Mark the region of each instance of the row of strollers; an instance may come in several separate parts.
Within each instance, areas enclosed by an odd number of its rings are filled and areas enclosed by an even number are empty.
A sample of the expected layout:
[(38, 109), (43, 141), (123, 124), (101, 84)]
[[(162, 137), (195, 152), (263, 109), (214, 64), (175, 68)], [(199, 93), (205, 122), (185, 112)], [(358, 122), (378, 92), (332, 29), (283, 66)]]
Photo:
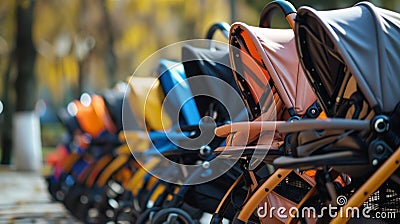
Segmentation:
[[(48, 179), (50, 193), (55, 200), (62, 202), (73, 215), (85, 223), (216, 223), (396, 223), (400, 216), (400, 70), (400, 14), (377, 7), (368, 2), (361, 2), (350, 8), (322, 11), (304, 6), (296, 10), (289, 2), (280, 0), (268, 3), (261, 12), (259, 27), (237, 22), (230, 26), (225, 23), (217, 23), (210, 27), (203, 44), (185, 44), (181, 46), (182, 61), (160, 59), (153, 75), (143, 76), (134, 75), (127, 81), (98, 95), (84, 94), (80, 100), (74, 100), (60, 113), (59, 118), (68, 131), (67, 137), (47, 159), (55, 170)], [(271, 28), (272, 19), (283, 14), (291, 29)], [(212, 41), (216, 32), (222, 33), (228, 43)]]

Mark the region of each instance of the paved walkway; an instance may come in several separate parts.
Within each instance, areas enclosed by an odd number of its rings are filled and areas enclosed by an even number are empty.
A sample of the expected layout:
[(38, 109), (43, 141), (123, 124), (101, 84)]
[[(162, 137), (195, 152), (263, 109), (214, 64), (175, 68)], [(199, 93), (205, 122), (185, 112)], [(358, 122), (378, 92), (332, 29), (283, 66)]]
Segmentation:
[[(17, 172), (0, 166), (0, 224), (16, 223), (21, 224), (37, 223), (44, 224), (71, 224), (80, 223), (69, 214), (62, 204), (52, 201), (47, 189), (47, 184), (44, 178), (40, 174), (25, 172)], [(212, 215), (205, 215), (199, 223), (209, 223)]]
[(44, 179), (40, 174), (25, 172), (18, 172), (5, 168), (0, 168), (0, 224), (7, 223), (55, 223), (60, 224), (79, 223), (72, 218), (65, 209), (62, 204), (51, 201), (51, 198), (47, 190), (47, 185)]

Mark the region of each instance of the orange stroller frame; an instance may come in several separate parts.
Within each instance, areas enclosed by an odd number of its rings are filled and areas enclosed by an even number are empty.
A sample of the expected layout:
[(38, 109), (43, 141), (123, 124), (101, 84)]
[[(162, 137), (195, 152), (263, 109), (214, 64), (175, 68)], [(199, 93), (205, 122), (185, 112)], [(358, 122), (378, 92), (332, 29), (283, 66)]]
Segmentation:
[[(260, 28), (251, 27), (241, 23), (232, 24), (230, 41), (232, 45), (231, 50), (231, 59), (232, 67), (235, 73), (235, 78), (242, 91), (243, 97), (252, 115), (257, 121), (231, 124), (216, 129), (216, 135), (221, 136), (230, 135), (227, 145), (233, 145), (219, 150), (237, 154), (244, 150), (245, 157), (251, 154), (258, 156), (262, 156), (265, 163), (271, 163), (273, 159), (284, 154), (282, 149), (283, 141), (279, 142), (279, 136), (269, 143), (265, 144), (260, 139), (256, 146), (236, 146), (248, 144), (264, 134), (273, 136), (277, 123), (273, 122), (267, 127), (258, 125), (264, 120), (271, 119), (269, 114), (276, 112), (278, 120), (298, 120), (302, 116), (310, 118), (316, 118), (322, 110), (318, 105), (301, 67), (295, 48), (293, 31), (289, 29), (283, 30), (269, 29), (272, 13), (277, 9), (282, 9), (289, 24), (293, 29), (295, 10), (291, 4), (285, 1), (275, 1), (270, 3), (262, 11), (260, 21)], [(293, 170), (277, 169), (263, 184), (259, 184), (255, 176), (255, 171), (246, 170), (251, 180), (250, 193), (233, 223), (245, 223), (265, 198), (273, 203), (279, 203), (283, 206), (293, 206), (293, 203), (275, 193), (270, 193), (284, 180), (295, 187), (303, 188), (307, 192), (302, 200), (297, 202), (297, 207), (301, 207), (306, 200), (314, 193), (314, 180), (307, 175), (299, 173)], [(227, 204), (226, 200), (236, 186), (232, 186), (216, 211), (213, 219), (213, 223), (219, 222), (221, 218), (221, 212)], [(264, 74), (267, 78), (267, 82), (262, 83), (256, 74)], [(248, 135), (250, 140), (244, 141), (240, 134)], [(250, 54), (253, 62), (246, 58), (245, 54)], [(265, 94), (260, 96), (254, 96), (257, 91)], [(265, 90), (269, 84), (272, 88), (270, 92)], [(271, 107), (272, 102), (276, 102), (276, 109)], [(242, 61), (234, 63), (239, 57)], [(258, 150), (265, 151), (259, 155)], [(267, 99), (267, 104), (261, 101)], [(266, 98), (265, 93), (270, 94)], [(242, 180), (238, 180), (235, 184), (237, 184)], [(262, 113), (263, 109), (268, 112)]]
[[(261, 130), (273, 132), (276, 131), (280, 133), (291, 133), (307, 129), (324, 129), (341, 130), (345, 129), (350, 125), (352, 126), (353, 130), (362, 131), (369, 128), (369, 122), (353, 120), (337, 119), (333, 124), (328, 120), (318, 120), (305, 119), (293, 122), (277, 121), (278, 122), (258, 121), (250, 122), (250, 124), (246, 122), (239, 122), (231, 124), (217, 130), (221, 135), (230, 132), (238, 132), (243, 130), (244, 128), (252, 130)], [(247, 200), (234, 222), (241, 223), (245, 223), (250, 217), (253, 212), (266, 196), (271, 193), (274, 188), (284, 180), (287, 176), (296, 171), (284, 168), (279, 168), (263, 183), (256, 187), (251, 197)], [(314, 185), (314, 180), (306, 175), (302, 175), (303, 178), (307, 178), (309, 184), (308, 191), (297, 205), (294, 211), (298, 211), (301, 206), (315, 193), (316, 189)], [(299, 220), (296, 219), (296, 214), (292, 214), (292, 216), (288, 215), (288, 219), (285, 223), (295, 223)], [(337, 158), (348, 156), (348, 153), (339, 153)], [(333, 173), (330, 178), (334, 179), (337, 177), (337, 174)], [(222, 203), (219, 209), (221, 209), (223, 205)], [(231, 187), (231, 191), (234, 187), (234, 186)], [(236, 184), (240, 181), (239, 179)]]

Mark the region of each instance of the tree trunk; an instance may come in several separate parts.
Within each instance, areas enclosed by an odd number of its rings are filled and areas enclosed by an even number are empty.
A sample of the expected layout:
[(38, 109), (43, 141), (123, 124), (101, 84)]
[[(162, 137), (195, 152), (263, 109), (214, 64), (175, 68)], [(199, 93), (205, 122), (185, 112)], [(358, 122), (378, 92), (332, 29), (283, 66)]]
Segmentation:
[(106, 32), (104, 33), (108, 34), (108, 39), (106, 47), (106, 52), (104, 56), (105, 63), (107, 71), (108, 76), (109, 86), (112, 86), (116, 84), (117, 59), (114, 50), (114, 39), (112, 26), (110, 16), (108, 11), (106, 7), (106, 3), (105, 0), (101, 0), (100, 3), (102, 9), (104, 21), (104, 24)]
[(42, 160), (41, 150), (40, 127), (39, 118), (35, 112), (35, 106), (37, 99), (37, 85), (34, 70), (36, 56), (36, 52), (33, 44), (32, 35), (32, 30), (34, 7), (34, 0), (27, 1), (18, 1), (16, 12), (17, 23), (16, 44), (16, 54), (17, 76), (15, 84), (16, 94), (16, 112), (13, 119), (13, 129), (12, 133), (13, 137), (13, 161), (17, 170), (40, 171)]
[[(86, 55), (80, 57), (76, 56), (78, 60), (78, 81), (77, 85), (76, 90), (73, 95), (75, 99), (79, 99), (80, 95), (82, 94), (85, 88), (85, 84), (86, 68), (85, 68), (88, 55), (84, 54)], [(85, 16), (88, 12), (87, 11), (87, 1), (84, 0), (80, 2), (79, 13), (76, 22), (77, 22), (78, 32), (79, 34), (86, 30), (87, 29), (86, 24), (86, 20)], [(80, 43), (75, 43), (75, 45), (79, 44)]]
[(15, 57), (14, 50), (10, 55), (7, 67), (4, 74), (5, 79), (3, 85), (3, 111), (2, 115), (3, 123), (1, 135), (1, 145), (2, 149), (1, 164), (8, 165), (11, 163), (12, 136), (11, 134), (12, 128), (12, 119), (13, 105), (10, 99), (10, 83), (11, 71), (14, 64)]
[(16, 49), (17, 71), (17, 76), (15, 84), (16, 94), (16, 111), (30, 111), (34, 110), (37, 99), (37, 86), (35, 77), (34, 72), (34, 65), (36, 57), (36, 52), (33, 44), (32, 37), (32, 29), (34, 6), (34, 0), (26, 1), (18, 1), (16, 14), (17, 18), (17, 26)]

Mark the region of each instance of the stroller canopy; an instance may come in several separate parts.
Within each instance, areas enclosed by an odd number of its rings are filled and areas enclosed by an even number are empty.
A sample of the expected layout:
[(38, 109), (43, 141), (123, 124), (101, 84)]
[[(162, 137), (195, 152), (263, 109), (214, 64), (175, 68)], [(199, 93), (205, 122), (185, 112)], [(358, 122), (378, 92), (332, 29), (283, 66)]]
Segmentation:
[[(197, 47), (189, 45), (184, 45), (182, 49), (182, 59), (187, 78), (201, 116), (210, 115), (206, 113), (210, 111), (210, 105), (214, 105), (220, 114), (219, 120), (223, 122), (228, 120), (241, 119), (237, 117), (246, 109), (236, 102), (241, 99), (240, 98), (237, 85), (232, 76), (232, 70), (230, 67), (228, 46), (224, 45), (214, 49)], [(207, 92), (207, 96), (203, 95)]]
[(134, 115), (135, 123), (139, 125), (140, 130), (162, 130), (171, 128), (172, 125), (171, 120), (167, 113), (163, 111), (162, 103), (165, 96), (159, 81), (157, 78), (147, 77), (137, 77), (133, 76), (129, 81), (129, 97), (128, 97), (130, 109)]
[(104, 100), (101, 96), (97, 95), (91, 95), (91, 101), (89, 105), (84, 105), (80, 100), (74, 100), (73, 102), (75, 113), (75, 117), (79, 125), (84, 132), (88, 133), (91, 137), (96, 138), (104, 131), (108, 131), (112, 133), (116, 133), (116, 129), (112, 120), (107, 110)]
[(128, 87), (124, 84), (120, 83), (121, 87), (116, 86), (115, 88), (111, 89), (105, 90), (102, 95), (107, 109), (108, 109), (109, 114), (116, 127), (117, 131), (123, 130), (122, 129), (122, 114), (123, 106), (124, 90)]
[[(276, 91), (286, 108), (288, 108), (291, 116), (296, 115), (304, 115), (308, 107), (312, 105), (316, 99), (312, 90), (308, 83), (296, 52), (294, 33), (291, 29), (280, 29), (262, 28), (249, 26), (243, 23), (234, 23), (231, 28), (230, 42), (233, 47), (231, 49), (231, 59), (232, 67), (235, 71), (235, 77), (241, 87), (242, 94), (245, 100), (251, 99), (259, 106), (259, 110), (267, 109), (270, 105), (262, 105), (268, 97), (264, 95), (272, 88), (272, 92)], [(250, 55), (255, 62), (251, 65), (244, 54)], [(253, 112), (253, 117), (257, 119), (257, 111), (254, 111), (254, 106), (248, 110)], [(243, 82), (247, 82), (247, 88), (243, 86)], [(277, 105), (277, 112), (279, 112), (278, 103)], [(254, 65), (258, 65), (256, 69)]]
[[(197, 125), (200, 120), (200, 115), (194, 99), (192, 99), (192, 93), (189, 85), (187, 81), (186, 76), (183, 65), (181, 63), (165, 59), (161, 59), (157, 70), (157, 74), (166, 97), (165, 101), (171, 105), (166, 107), (166, 112), (171, 114), (171, 119), (173, 119), (176, 112), (180, 110), (180, 114), (185, 119), (183, 120), (185, 125)], [(173, 123), (177, 123), (177, 121), (173, 121)], [(172, 111), (168, 111), (169, 108)]]
[(400, 52), (400, 14), (376, 7), (369, 2), (362, 2), (350, 8), (328, 11), (317, 11), (309, 7), (300, 7), (297, 13), (296, 34), (296, 42), (302, 62), (311, 83), (329, 116), (333, 116), (335, 101), (339, 100), (346, 84), (345, 77), (346, 71), (350, 72), (356, 81), (359, 88), (370, 106), (378, 113), (388, 113), (393, 111), (400, 98), (400, 64), (398, 60)]

